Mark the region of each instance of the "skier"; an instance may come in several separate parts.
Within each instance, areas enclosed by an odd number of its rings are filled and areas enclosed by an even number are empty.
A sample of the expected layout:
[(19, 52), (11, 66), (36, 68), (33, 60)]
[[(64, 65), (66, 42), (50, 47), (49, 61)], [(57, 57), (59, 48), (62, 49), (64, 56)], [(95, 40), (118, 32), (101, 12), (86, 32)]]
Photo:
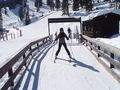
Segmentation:
[(56, 42), (59, 38), (59, 42), (58, 49), (55, 55), (56, 55), (55, 58), (56, 60), (57, 58), (57, 57), (60, 51), (62, 45), (63, 45), (66, 51), (70, 58), (71, 58), (71, 55), (67, 47), (65, 40), (65, 37), (68, 41), (69, 39), (65, 33), (64, 32), (63, 28), (60, 28), (60, 32), (55, 40)]
[(72, 36), (71, 29), (69, 27), (67, 31), (68, 31), (69, 38), (73, 39), (72, 38)]

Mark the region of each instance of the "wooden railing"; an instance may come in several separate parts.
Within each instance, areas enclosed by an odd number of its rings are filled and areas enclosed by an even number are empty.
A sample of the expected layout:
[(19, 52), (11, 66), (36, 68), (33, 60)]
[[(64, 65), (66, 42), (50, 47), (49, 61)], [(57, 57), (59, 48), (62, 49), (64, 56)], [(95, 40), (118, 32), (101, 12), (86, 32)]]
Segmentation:
[[(22, 68), (23, 70), (24, 65), (26, 68), (29, 64), (31, 60), (31, 58), (36, 51), (40, 49), (40, 47), (41, 47), (47, 44), (50, 44), (52, 40), (52, 36), (48, 36), (46, 37), (45, 37), (36, 41), (32, 42), (29, 44), (19, 52), (10, 60), (5, 65), (0, 68), (0, 78), (4, 77), (8, 72), (8, 75), (6, 76), (9, 76), (7, 82), (6, 80), (4, 84), (0, 89), (2, 90), (6, 90), (11, 86), (15, 86), (14, 83), (14, 81), (20, 72)], [(15, 71), (13, 68), (18, 61), (20, 63), (19, 66), (17, 64), (17, 68)], [(24, 70), (23, 73), (25, 70), (24, 68)]]
[[(89, 47), (89, 50), (92, 51), (90, 52), (95, 51), (94, 55), (96, 55), (99, 59), (100, 57), (104, 58), (104, 60), (108, 62), (110, 65), (108, 66), (106, 62), (103, 61), (102, 63), (105, 65), (106, 64), (107, 65), (109, 69), (113, 71), (112, 68), (115, 68), (120, 70), (120, 49), (104, 43), (94, 39), (95, 38), (91, 38), (87, 36), (83, 35), (82, 38), (83, 39), (81, 39), (85, 46)], [(116, 77), (120, 84), (120, 75), (119, 75), (115, 73), (114, 73)]]

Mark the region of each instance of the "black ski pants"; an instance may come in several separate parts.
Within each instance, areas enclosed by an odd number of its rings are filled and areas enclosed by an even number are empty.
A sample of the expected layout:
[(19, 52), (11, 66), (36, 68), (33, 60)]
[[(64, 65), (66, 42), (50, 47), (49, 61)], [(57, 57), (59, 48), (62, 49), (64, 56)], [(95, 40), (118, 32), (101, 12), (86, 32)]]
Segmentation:
[(58, 49), (56, 53), (56, 55), (57, 57), (61, 49), (62, 44), (63, 45), (68, 55), (70, 55), (70, 53), (67, 47), (66, 43), (59, 43), (59, 45)]

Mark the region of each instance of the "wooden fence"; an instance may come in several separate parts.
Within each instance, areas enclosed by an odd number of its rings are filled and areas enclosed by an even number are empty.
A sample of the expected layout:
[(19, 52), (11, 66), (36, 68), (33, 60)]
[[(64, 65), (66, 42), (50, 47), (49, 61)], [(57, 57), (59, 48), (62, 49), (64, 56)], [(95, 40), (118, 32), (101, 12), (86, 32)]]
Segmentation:
[[(120, 49), (104, 43), (94, 39), (95, 38), (91, 38), (87, 36), (83, 35), (81, 40), (82, 40), (86, 47), (89, 47), (89, 49), (97, 58), (98, 60), (99, 58), (99, 62), (100, 62), (105, 66), (108, 71), (112, 73), (112, 75), (116, 78), (119, 83), (120, 83), (120, 75), (118, 75), (118, 74), (114, 72), (112, 68), (115, 68), (120, 70)], [(106, 61), (101, 60), (103, 59), (100, 59), (100, 57), (104, 58), (104, 60)], [(109, 64), (109, 65), (106, 64), (108, 63), (104, 62), (107, 61)], [(94, 51), (95, 51), (94, 53), (93, 51)]]
[[(6, 90), (11, 86), (15, 86), (15, 85), (14, 81), (19, 74), (21, 70), (22, 68), (23, 70), (24, 65), (26, 68), (29, 64), (31, 60), (31, 58), (35, 52), (36, 51), (40, 49), (40, 47), (41, 47), (47, 44), (50, 44), (52, 40), (52, 36), (49, 36), (45, 37), (36, 41), (32, 42), (24, 48), (19, 52), (10, 60), (5, 65), (0, 68), (0, 78), (4, 77), (8, 72), (9, 79), (8, 77), (8, 80), (4, 83), (3, 87), (0, 88), (2, 90)], [(16, 70), (13, 70), (13, 68), (15, 65), (20, 59), (21, 61), (19, 65)], [(24, 68), (24, 70), (23, 73), (25, 70)]]

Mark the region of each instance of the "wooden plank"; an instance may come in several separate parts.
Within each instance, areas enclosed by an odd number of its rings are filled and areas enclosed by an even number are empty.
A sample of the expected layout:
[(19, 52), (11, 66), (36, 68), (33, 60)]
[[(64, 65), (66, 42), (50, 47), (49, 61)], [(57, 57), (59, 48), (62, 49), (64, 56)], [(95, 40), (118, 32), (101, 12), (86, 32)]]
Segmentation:
[[(98, 61), (99, 62), (100, 62), (109, 73), (120, 83), (120, 77), (115, 71), (110, 68), (110, 66), (109, 66), (96, 55), (95, 53), (91, 52), (96, 58)], [(87, 43), (87, 46), (91, 47), (95, 52), (99, 53), (99, 55), (105, 58), (110, 62), (115, 65), (116, 65), (116, 67), (120, 68), (120, 63), (119, 63), (109, 56), (105, 54), (96, 48), (91, 46), (91, 44), (89, 43)], [(90, 49), (90, 51), (91, 51), (91, 50)], [(118, 65), (118, 66), (117, 67), (117, 65)]]
[(96, 48), (92, 46), (90, 45), (92, 44), (87, 43), (87, 45), (88, 45), (94, 50), (101, 56), (105, 58), (106, 60), (107, 58), (107, 62), (108, 61), (115, 66), (120, 69), (120, 62), (116, 60), (115, 60), (108, 55), (103, 52), (100, 50), (99, 50)]
[(112, 46), (99, 41), (94, 39), (95, 38), (90, 38), (84, 35), (83, 34), (83, 38), (87, 40), (88, 40), (88, 41), (100, 46), (101, 48), (105, 48), (106, 50), (113, 53), (118, 56), (120, 56), (120, 49)]
[(22, 50), (15, 56), (10, 60), (9, 59), (9, 63), (8, 61), (4, 66), (0, 68), (0, 77), (1, 79), (3, 75), (11, 69), (13, 65), (17, 62), (20, 57), (22, 57), (22, 56), (30, 47), (30, 45), (27, 46)]
[(93, 54), (96, 58), (99, 63), (101, 63), (108, 72), (120, 83), (120, 76), (115, 72), (103, 61), (93, 53)]

